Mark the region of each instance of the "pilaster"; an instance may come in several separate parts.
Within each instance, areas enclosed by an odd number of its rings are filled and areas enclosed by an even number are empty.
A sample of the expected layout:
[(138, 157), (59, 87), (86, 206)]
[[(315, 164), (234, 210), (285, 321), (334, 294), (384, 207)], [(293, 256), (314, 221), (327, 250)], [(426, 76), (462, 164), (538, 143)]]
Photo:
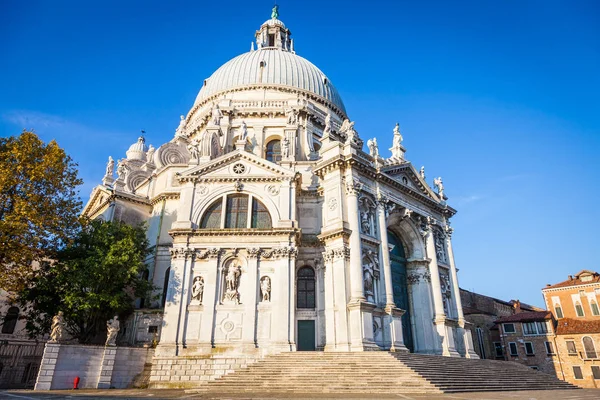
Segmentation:
[(40, 367), (34, 388), (34, 390), (50, 390), (52, 385), (55, 369), (58, 358), (60, 352), (61, 344), (51, 342), (47, 342), (45, 346), (43, 355)]
[(112, 377), (115, 360), (116, 359), (117, 347), (115, 346), (105, 346), (104, 350), (103, 357), (101, 364), (100, 374), (97, 385), (97, 389), (107, 389), (111, 388)]

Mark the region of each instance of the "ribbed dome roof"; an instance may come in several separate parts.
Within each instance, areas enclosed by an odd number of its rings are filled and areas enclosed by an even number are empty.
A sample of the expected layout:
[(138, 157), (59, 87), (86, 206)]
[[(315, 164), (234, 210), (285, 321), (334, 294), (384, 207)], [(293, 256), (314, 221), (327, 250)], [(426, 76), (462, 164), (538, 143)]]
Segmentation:
[(263, 48), (258, 50), (248, 52), (234, 58), (223, 65), (213, 73), (211, 77), (206, 80), (195, 101), (195, 105), (198, 105), (211, 96), (220, 92), (252, 85), (279, 85), (291, 87), (310, 92), (331, 102), (345, 114), (345, 107), (340, 96), (325, 74), (309, 61), (291, 52), (281, 50), (277, 48)]
[(149, 149), (145, 142), (145, 138), (142, 136), (140, 136), (137, 141), (137, 142), (131, 145), (126, 153), (128, 160), (141, 160), (146, 161), (146, 153)]

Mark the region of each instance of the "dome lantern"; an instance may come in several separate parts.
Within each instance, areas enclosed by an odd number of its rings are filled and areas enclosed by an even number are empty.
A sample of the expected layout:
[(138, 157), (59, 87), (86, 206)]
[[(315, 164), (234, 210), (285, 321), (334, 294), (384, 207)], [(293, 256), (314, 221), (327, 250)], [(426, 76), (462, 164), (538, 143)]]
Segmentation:
[(256, 42), (258, 49), (267, 48), (293, 52), (293, 43), (290, 30), (286, 28), (284, 23), (278, 19), (279, 14), (277, 5), (275, 5), (272, 11), (271, 18), (262, 24), (260, 28), (255, 34)]

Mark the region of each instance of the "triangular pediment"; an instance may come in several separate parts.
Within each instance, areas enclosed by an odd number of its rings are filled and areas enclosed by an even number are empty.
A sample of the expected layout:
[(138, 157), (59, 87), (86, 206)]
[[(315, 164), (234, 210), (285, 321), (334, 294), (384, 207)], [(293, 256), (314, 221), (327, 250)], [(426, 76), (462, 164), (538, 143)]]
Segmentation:
[(108, 203), (112, 194), (112, 193), (108, 187), (100, 185), (94, 188), (90, 198), (83, 209), (82, 214), (83, 215), (88, 217), (92, 217)]
[(220, 180), (224, 181), (229, 180), (275, 180), (290, 179), (295, 177), (295, 172), (290, 170), (243, 150), (235, 150), (201, 165), (195, 166), (180, 174), (180, 180), (194, 179), (195, 180)]
[(411, 163), (407, 162), (399, 165), (391, 165), (382, 168), (381, 172), (386, 175), (405, 186), (430, 198), (439, 201), (439, 197), (419, 174)]

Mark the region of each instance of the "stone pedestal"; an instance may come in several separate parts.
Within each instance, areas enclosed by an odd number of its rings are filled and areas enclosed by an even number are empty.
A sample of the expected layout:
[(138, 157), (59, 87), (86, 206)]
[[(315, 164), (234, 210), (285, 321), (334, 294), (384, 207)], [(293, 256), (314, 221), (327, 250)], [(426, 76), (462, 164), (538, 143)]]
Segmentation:
[(58, 343), (47, 342), (45, 346), (44, 352), (37, 379), (33, 390), (50, 390), (61, 345)]
[(386, 319), (388, 324), (390, 335), (391, 343), (390, 347), (390, 351), (395, 352), (409, 352), (408, 348), (405, 346), (403, 338), (402, 322), (401, 319), (405, 312), (406, 311), (392, 306), (387, 306), (385, 310), (387, 314)]
[(247, 142), (244, 138), (244, 140), (237, 140), (235, 143), (235, 149), (238, 150), (245, 150), (245, 147)]
[(106, 389), (111, 388), (111, 383), (114, 364), (116, 356), (117, 348), (116, 346), (105, 346), (104, 353), (101, 366), (99, 379), (97, 385), (97, 389)]
[(373, 304), (362, 301), (348, 303), (347, 307), (349, 312), (350, 332), (350, 345), (351, 351), (358, 351), (379, 350), (379, 348), (374, 341), (373, 322), (373, 310), (377, 307)]

